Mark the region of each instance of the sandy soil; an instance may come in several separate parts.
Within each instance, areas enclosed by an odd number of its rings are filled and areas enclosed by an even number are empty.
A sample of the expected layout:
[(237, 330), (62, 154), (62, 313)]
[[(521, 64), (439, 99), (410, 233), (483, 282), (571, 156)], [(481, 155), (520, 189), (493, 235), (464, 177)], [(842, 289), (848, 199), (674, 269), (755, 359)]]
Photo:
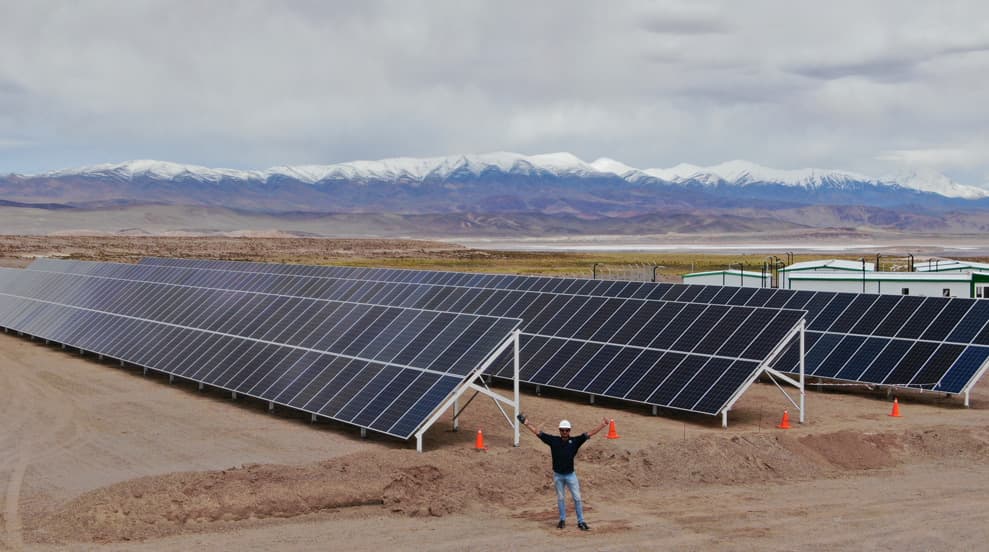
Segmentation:
[(71, 235), (46, 236), (0, 235), (0, 266), (24, 267), (36, 257), (73, 258), (119, 262), (135, 262), (145, 256), (149, 256), (243, 260), (264, 260), (268, 262), (302, 262), (306, 260), (353, 257), (398, 259), (412, 257), (450, 258), (457, 259), (470, 254), (477, 255), (456, 244), (419, 240), (379, 239), (341, 239), (270, 237), (136, 236), (138, 237)]
[[(968, 410), (959, 401), (926, 394), (901, 397), (902, 418), (891, 418), (888, 398), (865, 392), (808, 392), (808, 422), (786, 432), (773, 427), (788, 402), (773, 385), (756, 385), (731, 413), (727, 430), (715, 418), (680, 415), (651, 416), (648, 410), (609, 402), (587, 405), (585, 397), (523, 394), (523, 408), (534, 422), (551, 428), (561, 416), (573, 420), (577, 429), (588, 428), (603, 416), (615, 419), (621, 439), (606, 440), (601, 433), (584, 446), (577, 460), (591, 532), (557, 528), (547, 449), (530, 434), (523, 434), (521, 448), (511, 447), (511, 430), (491, 401), (478, 399), (464, 412), (459, 433), (445, 419), (426, 435), (424, 454), (415, 453), (414, 444), (374, 435), (363, 441), (355, 429), (332, 423), (311, 424), (290, 412), (267, 413), (262, 403), (230, 399), (225, 394), (126, 369), (17, 336), (0, 334), (0, 513), (0, 545), (13, 550), (214, 550), (549, 549), (810, 550), (851, 549), (912, 550), (983, 549), (989, 532), (984, 520), (989, 494), (989, 393), (978, 387)], [(472, 451), (476, 429), (484, 429), (488, 452)]]

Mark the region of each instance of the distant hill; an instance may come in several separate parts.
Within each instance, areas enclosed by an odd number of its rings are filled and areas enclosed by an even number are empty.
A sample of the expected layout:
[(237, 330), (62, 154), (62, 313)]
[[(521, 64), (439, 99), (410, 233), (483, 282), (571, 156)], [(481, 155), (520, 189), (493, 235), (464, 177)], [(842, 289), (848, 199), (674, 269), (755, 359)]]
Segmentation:
[(507, 152), (422, 159), (404, 158), (320, 166), (277, 167), (262, 171), (217, 169), (155, 161), (134, 161), (27, 175), (0, 176), (0, 206), (83, 212), (174, 206), (220, 208), (243, 215), (286, 221), (353, 214), (402, 216), (406, 222), (418, 216), (422, 236), (440, 232), (539, 235), (555, 232), (600, 233), (746, 231), (809, 227), (859, 226), (896, 230), (984, 231), (989, 209), (989, 190), (957, 183), (937, 174), (874, 178), (845, 171), (813, 169), (776, 170), (737, 160), (707, 168), (684, 164), (668, 169), (637, 169), (608, 158), (588, 163), (568, 153), (527, 156)]

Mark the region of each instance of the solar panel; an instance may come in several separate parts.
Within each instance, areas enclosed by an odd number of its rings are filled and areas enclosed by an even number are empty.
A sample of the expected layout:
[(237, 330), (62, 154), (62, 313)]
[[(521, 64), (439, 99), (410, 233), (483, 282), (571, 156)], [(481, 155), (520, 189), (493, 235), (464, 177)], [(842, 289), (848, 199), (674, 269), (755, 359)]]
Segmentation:
[(509, 337), (521, 321), (515, 319), (317, 299), (95, 277), (65, 273), (0, 269), (0, 326), (176, 376), (405, 439), (411, 437), (458, 386), (462, 385)]
[[(630, 298), (640, 286), (625, 282), (607, 282), (570, 279), (555, 281), (533, 278), (519, 280), (524, 287), (578, 290), (607, 289), (616, 296), (609, 299), (595, 296), (501, 289), (514, 281), (489, 275), (434, 272), (405, 274), (411, 282), (387, 282), (357, 279), (365, 270), (348, 271), (354, 278), (302, 275), (309, 267), (276, 266), (291, 274), (281, 274), (202, 268), (192, 273), (189, 267), (52, 261), (40, 261), (29, 268), (37, 270), (67, 270), (129, 280), (181, 282), (187, 285), (294, 294), (332, 299), (358, 300), (374, 304), (449, 310), (522, 319), (520, 380), (528, 383), (713, 415), (721, 413), (754, 378), (782, 340), (792, 337), (803, 315), (801, 311), (684, 303)], [(511, 356), (506, 354), (488, 373), (497, 377), (511, 377)], [(457, 287), (444, 284), (452, 280), (494, 287)]]
[[(484, 280), (474, 280), (477, 274), (343, 267), (307, 267), (248, 262), (145, 258), (140, 264), (155, 265), (211, 267), (245, 271), (349, 277), (390, 281), (445, 278), (454, 285), (511, 289), (539, 286), (570, 292), (578, 288), (589, 294), (612, 297), (631, 292), (634, 297), (662, 300), (673, 300), (692, 295), (692, 302), (797, 309), (806, 310), (808, 314), (807, 341), (819, 343), (820, 351), (807, 350), (806, 367), (808, 375), (853, 382), (966, 394), (986, 370), (986, 364), (973, 365), (977, 359), (989, 358), (989, 302), (976, 299), (863, 294), (636, 282), (624, 282), (503, 275), (485, 275)], [(839, 351), (831, 351), (839, 341), (817, 339), (822, 335), (855, 335), (866, 339), (856, 351), (852, 349), (857, 340), (848, 341)], [(783, 372), (795, 373), (798, 368), (797, 351), (792, 349), (773, 365)], [(919, 341), (939, 344), (926, 358), (922, 353), (930, 348), (915, 349), (908, 356), (909, 346)], [(827, 358), (827, 366), (820, 365)]]

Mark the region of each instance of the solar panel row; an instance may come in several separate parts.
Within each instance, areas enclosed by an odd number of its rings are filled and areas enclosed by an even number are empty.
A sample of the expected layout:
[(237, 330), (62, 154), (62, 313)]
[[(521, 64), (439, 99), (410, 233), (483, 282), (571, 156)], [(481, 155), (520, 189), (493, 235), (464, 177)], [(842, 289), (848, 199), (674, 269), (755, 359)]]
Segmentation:
[[(532, 383), (655, 405), (713, 414), (720, 413), (743, 385), (753, 379), (767, 356), (798, 323), (803, 312), (601, 297), (406, 283), (394, 283), (335, 278), (236, 272), (225, 270), (192, 270), (182, 267), (141, 266), (57, 261), (43, 261), (30, 266), (36, 270), (65, 270), (123, 279), (180, 282), (187, 285), (268, 292), (274, 290), (291, 295), (365, 301), (369, 303), (444, 309), (480, 314), (523, 318), (520, 380)], [(497, 376), (511, 377), (509, 355), (491, 373)]]
[[(365, 280), (415, 282), (437, 285), (458, 285), (496, 289), (536, 289), (561, 293), (578, 293), (607, 297), (638, 297), (668, 301), (685, 301), (710, 304), (800, 309), (807, 310), (807, 330), (806, 373), (811, 376), (872, 384), (910, 387), (956, 393), (969, 389), (984, 370), (989, 356), (989, 302), (975, 299), (881, 295), (658, 283), (629, 282), (385, 269), (340, 267), (311, 267), (257, 263), (148, 258), (142, 264), (209, 267), (256, 272), (303, 274), (314, 276), (360, 278)], [(798, 369), (798, 352), (792, 348), (773, 366), (781, 371), (795, 373)]]
[(1, 326), (131, 363), (402, 438), (409, 438), (458, 385), (505, 341), (520, 321), (511, 319), (202, 288), (155, 283), (94, 278), (72, 274), (0, 269), (0, 322)]

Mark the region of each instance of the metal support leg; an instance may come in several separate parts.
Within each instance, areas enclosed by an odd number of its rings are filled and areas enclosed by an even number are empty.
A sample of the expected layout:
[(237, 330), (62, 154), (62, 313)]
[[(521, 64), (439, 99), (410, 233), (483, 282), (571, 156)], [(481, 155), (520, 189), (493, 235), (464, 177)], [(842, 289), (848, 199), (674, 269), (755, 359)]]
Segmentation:
[(454, 401), (453, 408), (453, 431), (456, 432), (459, 430), (459, 412), (460, 414), (459, 405), (459, 397)]
[(199, 382), (197, 386), (198, 390), (201, 391), (204, 389), (204, 383), (200, 382)]
[(269, 412), (273, 412), (275, 409), (275, 403), (271, 401), (269, 401), (268, 406), (268, 410)]
[(316, 423), (317, 421), (317, 415), (313, 413), (312, 415), (311, 413), (311, 423)]
[(143, 367), (142, 370), (142, 375), (147, 375), (148, 371), (147, 367)]
[(98, 360), (102, 361), (103, 360), (103, 356), (102, 354), (98, 354)]
[(722, 411), (722, 424), (723, 428), (727, 428), (728, 424), (728, 411), (727, 409)]
[(416, 450), (418, 453), (422, 453), (422, 435), (417, 435), (416, 438)]
[(169, 382), (170, 384), (174, 383), (174, 375), (170, 374), (169, 375)]
[(360, 430), (360, 434), (362, 439), (366, 439), (367, 435), (367, 429), (362, 427)]
[(966, 408), (970, 407), (970, 391), (966, 389), (964, 396), (964, 405)]
[(805, 362), (804, 358), (805, 354), (805, 322), (801, 320), (799, 336), (800, 354), (800, 405), (799, 422), (802, 424), (805, 420)]
[(518, 447), (520, 443), (520, 423), (518, 419), (520, 412), (519, 374), (520, 364), (520, 332), (516, 330), (513, 337), (514, 358), (513, 359), (513, 382), (514, 420), (513, 446)]
[(652, 414), (653, 416), (657, 416), (658, 414), (658, 408), (656, 405), (652, 405)]
[(541, 386), (537, 385), (536, 388), (536, 394), (537, 396), (541, 396)]
[(232, 391), (231, 394), (231, 398), (232, 400), (236, 400), (237, 398), (237, 393), (236, 391)]
[(593, 405), (594, 403), (595, 405), (595, 397), (592, 393), (592, 395), (589, 395), (589, 404)]

